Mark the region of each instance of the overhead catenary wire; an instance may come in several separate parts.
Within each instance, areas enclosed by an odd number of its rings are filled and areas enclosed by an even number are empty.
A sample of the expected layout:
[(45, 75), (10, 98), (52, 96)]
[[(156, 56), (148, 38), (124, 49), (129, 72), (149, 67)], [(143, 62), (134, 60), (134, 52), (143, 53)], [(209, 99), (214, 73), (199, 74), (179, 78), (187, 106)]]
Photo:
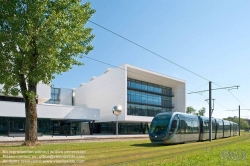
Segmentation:
[(201, 88), (202, 87), (203, 87), (209, 83), (207, 81), (205, 84), (199, 87), (192, 91), (191, 92), (195, 91)]
[[(97, 62), (111, 66), (119, 69), (122, 70), (136, 74), (150, 79), (157, 80), (152, 78), (151, 78), (147, 76), (143, 75), (140, 74), (135, 72), (129, 71), (123, 68), (119, 67), (116, 66), (109, 63), (105, 62), (92, 58), (88, 57), (83, 55), (83, 57), (90, 59)], [(198, 89), (208, 84), (208, 81), (207, 83), (203, 85), (198, 88), (195, 89)], [(216, 101), (217, 104), (227, 109), (229, 109), (225, 107), (217, 102)], [(185, 88), (182, 89), (186, 90), (192, 92), (192, 91)], [(207, 97), (201, 94), (201, 93), (197, 93), (199, 94), (206, 98), (207, 98)]]
[(235, 95), (229, 90), (227, 91), (240, 103), (247, 109), (247, 108)]
[[(102, 26), (97, 23), (94, 22), (90, 20), (87, 20), (91, 23), (111, 33), (131, 43), (151, 53), (171, 63), (191, 73), (207, 81), (211, 81), (210, 80), (190, 70), (170, 60), (154, 52), (149, 49), (146, 48), (139, 44), (138, 44), (135, 42), (129, 39), (124, 37), (124, 36), (118, 34), (110, 30), (109, 29)], [(242, 103), (243, 102), (238, 101), (240, 100), (238, 99), (231, 93), (230, 94), (234, 96), (237, 101), (239, 102), (246, 108)], [(219, 84), (212, 82), (216, 85), (220, 87), (223, 87), (219, 85)]]
[[(222, 105), (215, 101), (214, 102), (224, 108), (228, 109), (230, 109)], [(208, 97), (205, 96), (201, 93), (197, 93), (199, 94), (207, 99)]]
[[(247, 108), (234, 94), (229, 90), (231, 89), (226, 89), (239, 103), (243, 105), (243, 107)], [(216, 85), (220, 87), (223, 87), (217, 83), (213, 83)]]
[(136, 43), (131, 40), (124, 37), (106, 28), (90, 20), (87, 20), (90, 22), (102, 28), (102, 29), (106, 29), (104, 30), (108, 31), (113, 34), (121, 38), (122, 38), (127, 41), (145, 50), (165, 60), (166, 60), (171, 63), (191, 73), (207, 81), (209, 81), (208, 79), (188, 69), (168, 59), (148, 49)]
[[(88, 57), (89, 56), (81, 55), (84, 57), (88, 59), (90, 59), (97, 62), (108, 65), (109, 66), (113, 66), (111, 67), (117, 68), (121, 70), (122, 70), (135, 74), (143, 77), (148, 78), (152, 80), (156, 80), (160, 82), (162, 82), (162, 81), (155, 79), (152, 78), (148, 76), (142, 75), (138, 73), (131, 71), (129, 71), (125, 69), (118, 66), (113, 65), (109, 63), (105, 62), (92, 58)], [(192, 91), (185, 88), (180, 88), (188, 91)], [(175, 85), (168, 83), (170, 85), (175, 86)]]

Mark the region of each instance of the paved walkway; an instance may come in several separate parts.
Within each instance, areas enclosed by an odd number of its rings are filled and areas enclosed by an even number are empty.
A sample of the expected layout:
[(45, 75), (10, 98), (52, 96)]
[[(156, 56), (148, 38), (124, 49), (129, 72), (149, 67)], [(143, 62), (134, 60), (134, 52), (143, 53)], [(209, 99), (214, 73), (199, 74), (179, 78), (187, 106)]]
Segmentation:
[[(88, 135), (66, 136), (53, 136), (53, 137), (50, 135), (39, 136), (38, 139), (40, 141), (58, 141), (75, 140), (80, 140), (103, 139), (118, 139), (135, 138), (148, 138), (148, 134), (144, 134), (128, 135), (118, 135), (118, 137), (115, 136), (117, 135), (105, 135), (98, 134), (94, 135)], [(24, 137), (16, 137), (0, 136), (0, 143), (9, 142), (19, 142), (24, 141)]]

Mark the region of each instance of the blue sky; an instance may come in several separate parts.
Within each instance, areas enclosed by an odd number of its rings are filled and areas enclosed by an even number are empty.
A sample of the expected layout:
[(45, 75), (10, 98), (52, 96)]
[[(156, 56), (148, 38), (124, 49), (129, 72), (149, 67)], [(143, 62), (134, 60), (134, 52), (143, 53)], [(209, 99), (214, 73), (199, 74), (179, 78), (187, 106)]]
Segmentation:
[[(215, 0), (205, 1), (195, 0), (189, 1), (185, 0), (181, 1), (165, 0), (152, 1), (146, 0), (107, 0), (91, 0), (91, 5), (96, 11), (91, 20), (116, 33), (127, 38), (160, 55), (224, 87), (235, 85), (240, 85), (240, 89), (230, 91), (240, 100), (241, 104), (226, 90), (212, 91), (212, 97), (216, 100), (213, 116), (221, 118), (238, 115), (238, 112), (224, 111), (228, 109), (237, 109), (240, 104), (242, 109), (250, 108), (249, 98), (250, 90), (250, 55), (250, 11), (250, 1)], [(181, 79), (186, 81), (186, 89), (191, 91), (208, 89), (207, 81), (176, 66), (134, 45), (91, 23), (87, 23), (87, 27), (93, 28), (93, 32), (96, 36), (92, 43), (95, 49), (87, 55), (90, 57), (117, 66), (127, 63), (160, 73)], [(88, 82), (94, 76), (99, 76), (110, 66), (96, 62), (87, 58), (83, 58), (84, 66), (77, 66), (65, 73), (56, 77), (53, 83), (55, 87), (73, 88), (77, 87), (83, 82)], [(208, 93), (203, 93), (204, 97), (198, 94), (186, 94), (186, 106), (192, 106), (197, 109), (204, 107), (207, 108), (206, 116), (208, 116), (208, 104), (204, 100), (208, 97)], [(241, 110), (242, 116), (250, 116), (250, 111)], [(217, 85), (213, 84), (212, 88), (219, 88)]]

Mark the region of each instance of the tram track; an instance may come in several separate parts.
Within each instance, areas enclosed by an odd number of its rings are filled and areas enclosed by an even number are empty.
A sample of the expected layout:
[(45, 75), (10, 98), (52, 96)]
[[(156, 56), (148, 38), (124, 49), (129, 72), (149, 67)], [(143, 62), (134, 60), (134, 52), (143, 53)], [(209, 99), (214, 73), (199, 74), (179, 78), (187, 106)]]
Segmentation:
[[(204, 148), (205, 147), (200, 147), (198, 148), (194, 148), (190, 150), (182, 151), (180, 151), (173, 153), (172, 152), (169, 157), (167, 156), (166, 157), (165, 159), (171, 159), (174, 157), (172, 156), (178, 155), (182, 155), (182, 154), (191, 152), (196, 151), (203, 150)], [(241, 142), (242, 141), (243, 141), (247, 140), (249, 136), (247, 137), (246, 135), (246, 137), (239, 139), (241, 140), (236, 140), (225, 143), (219, 144), (218, 143), (214, 145), (208, 147), (206, 148), (212, 149), (218, 146), (223, 146), (227, 145), (231, 144), (230, 145)], [(138, 162), (146, 159), (144, 158), (142, 159), (140, 159), (132, 160), (124, 162), (113, 164), (111, 165), (113, 166), (125, 164), (128, 164), (132, 162)], [(166, 155), (168, 155), (170, 154), (164, 154), (162, 155), (150, 157), (147, 157), (146, 160), (150, 160), (163, 157)]]
[[(222, 144), (221, 140), (220, 142), (221, 138), (218, 143), (214, 143), (214, 145), (209, 146), (206, 144), (203, 145), (199, 144), (199, 148), (195, 147), (195, 146), (191, 149), (182, 151), (180, 150), (176, 151), (178, 152), (171, 153), (171, 151), (175, 151), (178, 149), (180, 149), (180, 146), (170, 149), (165, 148), (161, 149), (157, 149), (153, 151), (150, 149), (145, 152), (146, 151), (137, 151), (138, 147), (135, 149), (128, 148), (128, 150), (132, 151), (134, 152), (130, 154), (125, 156), (124, 157), (124, 153), (122, 153), (125, 149), (121, 149), (117, 150), (117, 152), (121, 152), (120, 153), (116, 153), (113, 155), (109, 157), (103, 156), (98, 157), (98, 154), (102, 154), (102, 152), (98, 153), (93, 153), (89, 154), (89, 155), (93, 155), (95, 154), (96, 158), (97, 159), (90, 158), (88, 159), (88, 153), (86, 156), (85, 165), (94, 165), (94, 163), (100, 163), (100, 160), (109, 160), (114, 159), (114, 157), (119, 161), (125, 160), (123, 159), (125, 158), (130, 161), (120, 162), (118, 162), (111, 165), (116, 165), (127, 164), (135, 162), (139, 162), (143, 160), (150, 160), (156, 158), (160, 158), (166, 156), (165, 160), (166, 159), (171, 159), (173, 156), (195, 151), (209, 148), (213, 148), (219, 146), (223, 146), (231, 144), (235, 144), (235, 143), (247, 140), (250, 137), (248, 136), (241, 136), (243, 137), (235, 140), (229, 139), (231, 140), (222, 139), (225, 140)], [(160, 153), (162, 155), (155, 155), (151, 157), (147, 155), (154, 154), (158, 154)], [(137, 159), (129, 160), (129, 158), (134, 158), (135, 156), (139, 156), (135, 158)], [(114, 151), (106, 152), (104, 153), (109, 153), (116, 152), (116, 150)], [(146, 158), (141, 158), (141, 156), (146, 156)], [(190, 146), (186, 146), (189, 148), (190, 148)], [(191, 146), (193, 144), (191, 143), (190, 143)], [(188, 145), (188, 144), (184, 144), (184, 145)], [(140, 148), (138, 149), (142, 149), (144, 148)], [(169, 156), (170, 156), (172, 157), (168, 157)], [(110, 164), (105, 164), (108, 165)]]

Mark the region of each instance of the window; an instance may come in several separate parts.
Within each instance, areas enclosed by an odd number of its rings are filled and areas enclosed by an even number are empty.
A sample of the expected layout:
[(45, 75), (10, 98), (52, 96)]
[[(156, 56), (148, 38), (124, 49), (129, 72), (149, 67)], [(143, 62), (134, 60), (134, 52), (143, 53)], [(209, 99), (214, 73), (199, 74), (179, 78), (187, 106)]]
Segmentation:
[[(127, 110), (128, 115), (149, 116), (154, 116), (159, 113), (164, 112), (171, 111), (172, 109), (172, 98), (164, 94), (163, 93), (163, 89), (168, 89), (172, 91), (172, 89), (170, 88), (146, 82), (128, 78), (127, 81), (128, 90), (127, 91), (127, 100), (128, 104), (140, 105), (141, 109), (135, 109), (135, 111), (132, 107)], [(53, 97), (56, 98), (56, 96)]]
[(189, 120), (186, 121), (187, 125), (187, 128), (186, 133), (189, 133), (187, 134), (192, 133), (192, 122)]
[(199, 133), (199, 130), (197, 121), (193, 121), (193, 133)]

